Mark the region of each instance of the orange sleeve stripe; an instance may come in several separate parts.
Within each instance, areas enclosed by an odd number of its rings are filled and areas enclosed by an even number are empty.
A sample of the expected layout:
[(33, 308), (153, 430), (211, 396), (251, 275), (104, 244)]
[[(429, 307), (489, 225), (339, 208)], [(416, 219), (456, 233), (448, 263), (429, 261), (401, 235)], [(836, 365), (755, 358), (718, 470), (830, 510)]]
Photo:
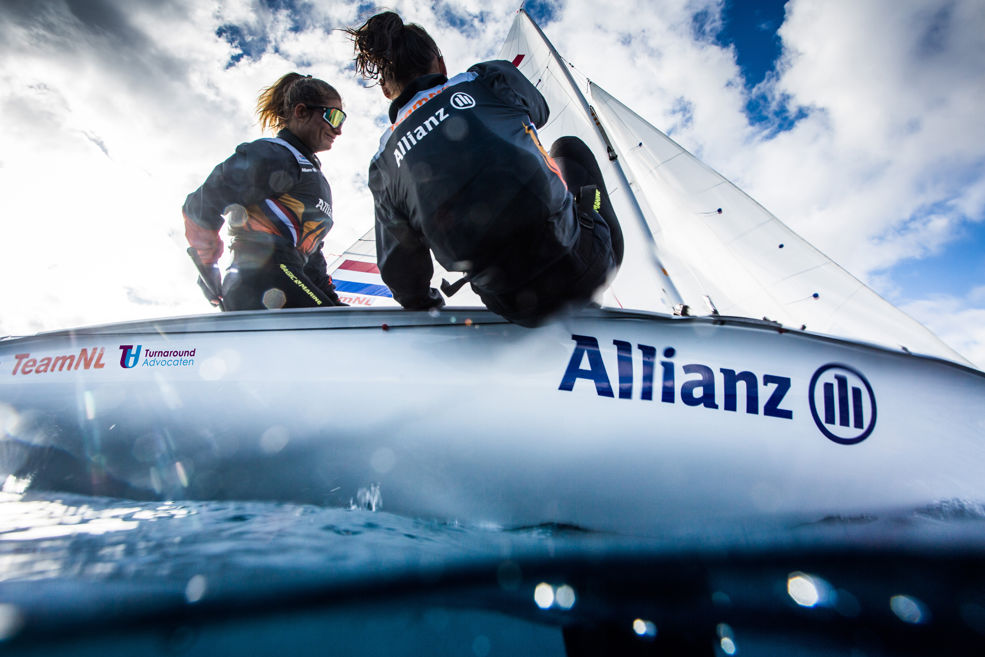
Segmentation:
[(556, 174), (565, 186), (567, 190), (567, 185), (558, 165), (543, 147), (535, 131), (530, 125), (524, 124), (524, 130), (531, 138), (537, 147), (549, 169)]

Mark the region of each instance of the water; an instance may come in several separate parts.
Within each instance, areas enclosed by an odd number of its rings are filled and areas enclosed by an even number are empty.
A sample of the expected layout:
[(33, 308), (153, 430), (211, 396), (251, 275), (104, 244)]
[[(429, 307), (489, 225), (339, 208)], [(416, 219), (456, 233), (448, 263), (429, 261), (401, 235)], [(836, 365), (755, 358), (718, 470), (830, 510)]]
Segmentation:
[(409, 518), (387, 513), (371, 490), (347, 509), (259, 502), (147, 502), (17, 491), (4, 493), (0, 509), (0, 651), (10, 654), (143, 655), (266, 654), (445, 654), (464, 655), (569, 654), (852, 654), (973, 654), (985, 648), (985, 509), (959, 500), (892, 514), (677, 529), (655, 539), (615, 536), (561, 526), (503, 528)]

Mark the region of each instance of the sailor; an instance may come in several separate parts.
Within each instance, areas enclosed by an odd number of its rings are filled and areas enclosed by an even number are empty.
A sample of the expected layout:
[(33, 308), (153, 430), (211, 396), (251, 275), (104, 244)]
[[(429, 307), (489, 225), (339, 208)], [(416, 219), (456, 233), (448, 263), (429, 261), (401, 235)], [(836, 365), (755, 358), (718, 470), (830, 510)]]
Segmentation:
[[(315, 153), (330, 150), (346, 118), (340, 95), (328, 82), (291, 72), (261, 92), (256, 109), (262, 129), (280, 129), (276, 136), (238, 145), (234, 154), (216, 167), (201, 186), (186, 198), (183, 209), (186, 236), (192, 248), (188, 249), (200, 270), (199, 284), (209, 301), (225, 310), (267, 309), (345, 305), (337, 297), (322, 251), (323, 240), (333, 223), (331, 190)], [(217, 263), (224, 249), (218, 233), (225, 220), (229, 223), (233, 261), (222, 281)]]
[(548, 121), (549, 109), (541, 93), (508, 61), (488, 61), (448, 79), (446, 65), (434, 41), (420, 25), (404, 24), (396, 13), (385, 12), (372, 16), (363, 26), (347, 29), (355, 44), (357, 70), (367, 79), (378, 79), (384, 95), (391, 101), (388, 126), (369, 168), (369, 184), (375, 200), (377, 258), (381, 275), (397, 301), (410, 310), (441, 307), (445, 301), (430, 284), (433, 271), (430, 251), (446, 270), (462, 272), (488, 308), (520, 325), (535, 326), (563, 308), (587, 304), (615, 271), (622, 260), (622, 233), (611, 207), (599, 167), (589, 148), (576, 137), (562, 137), (546, 152), (536, 131)]

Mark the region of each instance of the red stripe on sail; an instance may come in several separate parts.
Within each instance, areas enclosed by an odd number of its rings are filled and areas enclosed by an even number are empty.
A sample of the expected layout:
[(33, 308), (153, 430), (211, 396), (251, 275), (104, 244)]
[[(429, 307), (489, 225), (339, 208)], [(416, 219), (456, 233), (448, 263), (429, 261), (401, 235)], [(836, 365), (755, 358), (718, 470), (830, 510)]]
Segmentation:
[(351, 260), (345, 260), (337, 269), (371, 273), (378, 274), (380, 273), (378, 267), (375, 263), (371, 263)]
[(521, 63), (525, 56), (524, 54), (518, 54), (511, 63), (516, 67), (519, 67), (520, 63)]

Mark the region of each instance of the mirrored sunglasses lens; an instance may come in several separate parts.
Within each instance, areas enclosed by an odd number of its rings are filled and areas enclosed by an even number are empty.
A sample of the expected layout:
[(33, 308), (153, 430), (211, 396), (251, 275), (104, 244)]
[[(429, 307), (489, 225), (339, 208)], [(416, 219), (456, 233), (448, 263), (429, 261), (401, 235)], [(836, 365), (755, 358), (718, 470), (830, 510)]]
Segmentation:
[(324, 117), (325, 121), (330, 124), (334, 128), (339, 128), (344, 122), (346, 118), (346, 114), (342, 110), (334, 108), (330, 108), (325, 111)]

